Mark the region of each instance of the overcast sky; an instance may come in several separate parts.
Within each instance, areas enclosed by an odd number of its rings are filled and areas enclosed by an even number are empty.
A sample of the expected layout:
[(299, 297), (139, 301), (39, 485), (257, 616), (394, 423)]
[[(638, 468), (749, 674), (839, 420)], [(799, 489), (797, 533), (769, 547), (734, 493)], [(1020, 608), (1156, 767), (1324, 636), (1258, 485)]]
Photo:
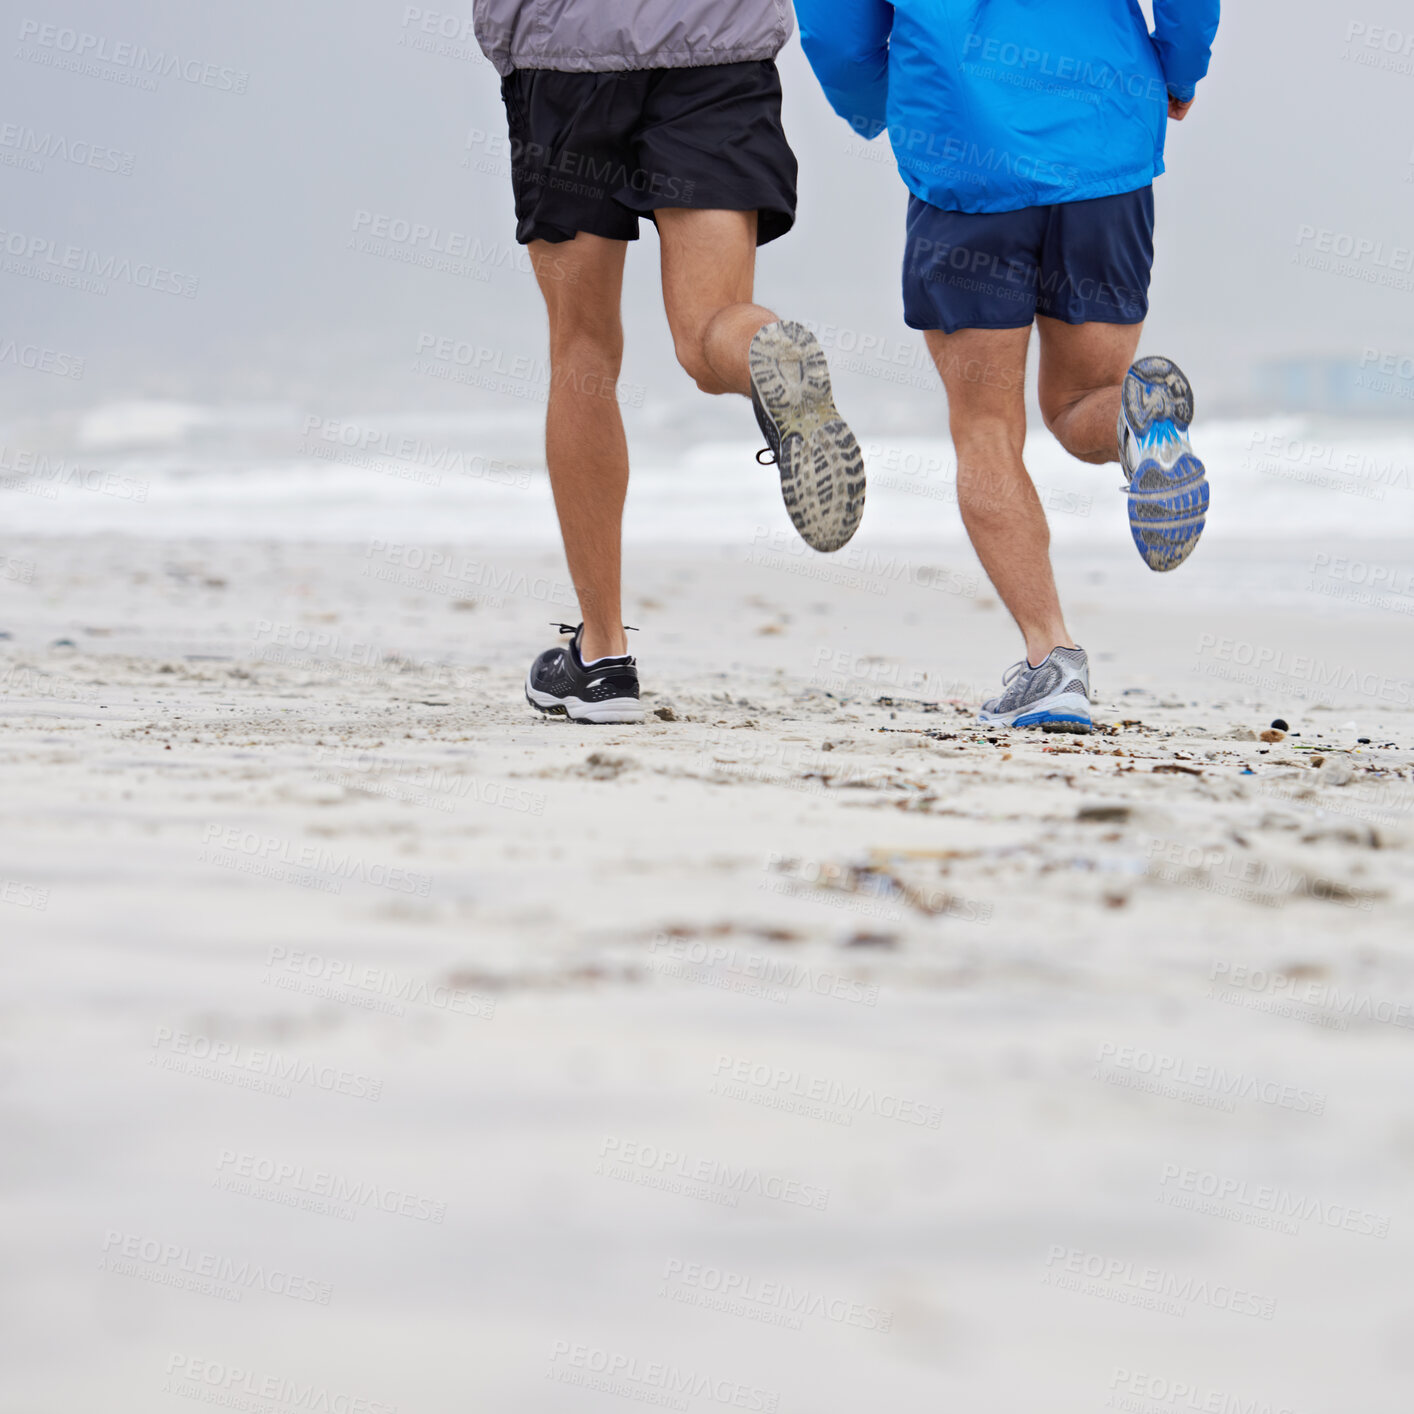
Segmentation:
[[(469, 395), (410, 372), (419, 337), (444, 335), (533, 356), (544, 348), (538, 297), (515, 247), (498, 80), (470, 40), (469, 5), (438, 12), (381, 0), (252, 0), (222, 6), (179, 0), (127, 0), (121, 8), (91, 0), (19, 0), (8, 12), (0, 107), (0, 165), (6, 262), (77, 245), (117, 273), (104, 293), (63, 287), (12, 268), (0, 275), (0, 380), (6, 405), (77, 404), (136, 394), (216, 400), (263, 398), (438, 406)], [(1396, 0), (1286, 0), (1282, 5), (1228, 4), (1212, 68), (1189, 122), (1170, 131), (1169, 172), (1158, 184), (1158, 259), (1147, 348), (1170, 353), (1213, 389), (1244, 388), (1253, 359), (1291, 353), (1414, 352), (1414, 292), (1372, 283), (1380, 264), (1414, 248), (1414, 11)], [(898, 274), (905, 196), (882, 139), (867, 157), (826, 106), (793, 39), (783, 57), (787, 129), (802, 161), (800, 221), (794, 233), (761, 253), (757, 297), (786, 314), (903, 340)], [(655, 279), (656, 242), (649, 230), (629, 260), (627, 380), (690, 394), (671, 374)], [(481, 262), (470, 275), (444, 275), (348, 247), (380, 217), (439, 228), (447, 241), (480, 242)], [(1297, 244), (1304, 227), (1376, 245), (1353, 275), (1302, 267), (1320, 237)], [(129, 62), (137, 45), (175, 61), (153, 87)], [(6, 343), (49, 350), (47, 374), (3, 357)], [(84, 359), (81, 380), (51, 370), (60, 358)], [(175, 292), (142, 287), (156, 269)], [(81, 61), (67, 32), (91, 35)], [(428, 36), (412, 12), (453, 37)]]

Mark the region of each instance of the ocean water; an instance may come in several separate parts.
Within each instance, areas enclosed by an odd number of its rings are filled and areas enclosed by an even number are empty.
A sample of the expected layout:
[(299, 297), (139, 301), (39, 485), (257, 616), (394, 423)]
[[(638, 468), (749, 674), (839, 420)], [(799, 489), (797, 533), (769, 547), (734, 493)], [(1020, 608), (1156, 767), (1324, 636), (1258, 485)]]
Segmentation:
[[(117, 533), (142, 537), (241, 537), (358, 542), (377, 537), (472, 544), (554, 545), (558, 531), (541, 449), (542, 408), (532, 403), (503, 412), (366, 414), (330, 419), (276, 404), (209, 407), (158, 401), (100, 405), (58, 426), (0, 426), (0, 507), (9, 530), (36, 534)], [(1206, 543), (1319, 541), (1339, 545), (1414, 537), (1414, 423), (1287, 419), (1200, 422), (1193, 440), (1207, 464), (1213, 497)], [(631, 545), (756, 543), (790, 531), (772, 470), (754, 463), (757, 439), (705, 440), (683, 431), (662, 411), (629, 418), (633, 473), (624, 534)], [(886, 427), (860, 427), (870, 477), (867, 510), (858, 545), (957, 543), (962, 541), (951, 444), (945, 437), (891, 436)], [(1060, 548), (1110, 545), (1126, 537), (1126, 513), (1117, 466), (1090, 467), (1070, 459), (1042, 427), (1027, 439), (1027, 461)]]

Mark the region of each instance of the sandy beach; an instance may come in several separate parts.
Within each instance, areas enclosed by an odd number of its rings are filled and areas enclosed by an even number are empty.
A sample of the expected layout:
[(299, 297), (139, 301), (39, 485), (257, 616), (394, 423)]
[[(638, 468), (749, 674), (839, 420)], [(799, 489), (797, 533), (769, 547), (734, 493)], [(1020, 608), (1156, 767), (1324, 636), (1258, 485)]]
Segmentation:
[[(1169, 36), (1214, 4), (898, 4), (885, 104), (880, 5), (828, 26), (801, 10), (772, 80), (732, 44), (743, 97), (721, 97), (699, 10), (785, 21), (777, 2), (140, 5), (69, 0), (11, 18), (0, 150), (0, 1247), (0, 1414), (730, 1414), (1406, 1414), (1414, 1371), (1414, 556), (1414, 264), (1410, 6), (1227, 5), (1192, 113), (1156, 128), (1190, 89)], [(1030, 348), (1023, 460), (1047, 519), (1066, 628), (1088, 652), (1097, 730), (1089, 736), (983, 729), (976, 718), (1024, 647), (962, 530), (952, 416), (1016, 382), (1013, 339), (950, 343), (951, 407), (922, 328), (1019, 327), (1037, 309), (1091, 322), (1134, 317), (1141, 287), (1150, 300), (1138, 353), (1182, 368), (1164, 377), (1212, 489), (1202, 542), (1175, 573), (1152, 574), (1134, 549), (1121, 467), (1075, 460), (1083, 392), (1118, 379), (1094, 340), (1048, 334)], [(525, 671), (581, 613), (565, 567), (545, 455), (553, 341), (556, 381), (619, 407), (630, 455), (622, 602), (648, 711), (642, 726), (581, 727), (528, 708)], [(868, 474), (863, 522), (842, 552), (822, 558), (795, 536), (749, 400), (705, 395), (748, 299), (815, 334)], [(558, 237), (630, 229), (621, 191), (588, 221), (550, 208), (621, 177), (640, 204), (757, 206), (762, 237), (750, 279), (728, 224), (651, 227), (625, 251), (618, 360), (611, 252)], [(538, 70), (588, 61), (580, 21), (614, 10), (599, 116), (500, 70), (481, 48), (519, 8)], [(874, 34), (837, 78), (880, 81), (835, 112), (803, 46)], [(663, 27), (691, 67), (683, 113), (636, 32)], [(614, 445), (582, 398), (574, 451)], [(951, 38), (942, 68), (906, 56), (933, 31)], [(1160, 84), (1136, 24), (1163, 29)], [(534, 206), (557, 254), (531, 264)], [(552, 341), (543, 295), (575, 316)]]
[(573, 613), (556, 553), (366, 537), (351, 545), (106, 535), (13, 537), (0, 584), (5, 789), (0, 917), (9, 977), (0, 1063), (10, 1235), (8, 1409), (34, 1414), (191, 1408), (581, 1411), (638, 1402), (679, 1409), (1079, 1411), (1208, 1408), (1395, 1411), (1408, 1378), (1411, 1109), (1402, 1077), (1414, 1009), (1409, 953), (1414, 737), (1407, 612), (1316, 566), (1329, 545), (1219, 542), (1179, 578), (1146, 575), (1129, 546), (1060, 548), (1056, 570), (1096, 672), (1093, 737), (979, 730), (974, 711), (1014, 654), (1012, 628), (963, 547), (878, 547), (828, 561), (802, 558), (783, 540), (631, 550), (629, 605), (651, 715), (643, 727), (586, 728), (532, 716), (520, 695), (525, 661)]

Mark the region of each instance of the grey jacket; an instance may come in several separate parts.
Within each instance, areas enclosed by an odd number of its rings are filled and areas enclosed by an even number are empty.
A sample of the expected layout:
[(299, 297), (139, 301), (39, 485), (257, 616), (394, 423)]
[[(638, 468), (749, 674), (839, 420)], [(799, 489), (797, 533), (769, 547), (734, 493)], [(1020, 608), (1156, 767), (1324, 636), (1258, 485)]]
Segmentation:
[(789, 0), (473, 0), (475, 34), (484, 53), (503, 76), (518, 68), (587, 72), (693, 67), (773, 58), (791, 35), (794, 20)]

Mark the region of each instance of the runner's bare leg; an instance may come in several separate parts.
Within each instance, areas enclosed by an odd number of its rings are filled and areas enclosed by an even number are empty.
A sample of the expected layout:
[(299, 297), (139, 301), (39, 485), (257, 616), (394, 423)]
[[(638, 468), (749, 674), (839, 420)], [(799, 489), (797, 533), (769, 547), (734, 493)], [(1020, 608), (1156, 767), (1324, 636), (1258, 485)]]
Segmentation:
[(679, 361), (703, 392), (751, 394), (747, 352), (758, 329), (777, 320), (776, 314), (752, 301), (757, 224), (756, 212), (701, 210), (670, 208), (655, 212), (659, 231), (664, 304)]
[(1064, 622), (1049, 558), (1049, 530), (1044, 511), (1022, 458), (1026, 435), (1025, 374), (1030, 328), (1007, 330), (964, 329), (950, 335), (937, 330), (926, 332), (926, 342), (945, 386), (956, 457), (958, 501), (965, 527), (986, 573), (1024, 635), (1029, 663), (1038, 666), (1055, 646), (1075, 647)]
[(620, 302), (626, 243), (580, 232), (571, 242), (531, 242), (528, 249), (549, 316), (551, 383), (547, 408), (546, 458), (568, 566), (577, 593), (585, 627), (579, 648), (585, 660), (627, 653), (621, 605), (621, 529), (629, 472), (627, 445), (617, 395), (623, 348)]

